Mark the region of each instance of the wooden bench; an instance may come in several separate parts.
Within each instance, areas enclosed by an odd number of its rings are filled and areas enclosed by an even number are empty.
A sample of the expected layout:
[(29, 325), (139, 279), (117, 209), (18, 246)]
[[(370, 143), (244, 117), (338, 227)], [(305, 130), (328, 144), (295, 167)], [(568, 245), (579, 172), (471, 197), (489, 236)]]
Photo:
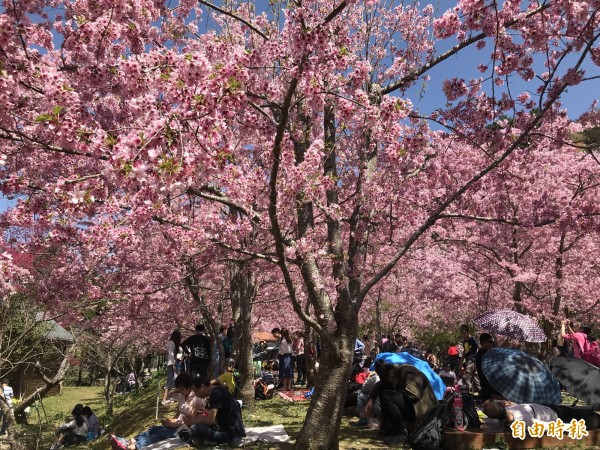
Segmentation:
[(518, 438), (512, 437), (511, 432), (496, 431), (486, 430), (485, 428), (480, 431), (459, 431), (451, 429), (444, 430), (443, 448), (447, 450), (465, 450), (491, 448), (498, 448), (500, 441), (504, 443), (507, 449), (528, 449), (546, 447), (558, 447), (582, 445), (591, 446), (600, 445), (600, 429), (591, 430), (587, 430), (589, 434), (580, 440), (570, 438), (565, 432), (563, 440), (545, 435), (541, 437), (532, 437), (528, 435), (522, 440)]

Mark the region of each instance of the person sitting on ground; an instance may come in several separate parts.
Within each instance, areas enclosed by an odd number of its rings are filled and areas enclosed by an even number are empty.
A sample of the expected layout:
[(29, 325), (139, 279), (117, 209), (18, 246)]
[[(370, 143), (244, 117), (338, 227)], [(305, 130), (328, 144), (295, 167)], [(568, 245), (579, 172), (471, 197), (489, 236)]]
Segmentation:
[(480, 398), (483, 400), (487, 400), (491, 398), (501, 399), (504, 397), (499, 392), (492, 387), (484, 373), (482, 367), (484, 354), (496, 346), (492, 335), (488, 333), (481, 333), (479, 339), (480, 346), (477, 352), (475, 360), (476, 368), (479, 379), (480, 387)]
[(235, 446), (240, 445), (242, 438), (246, 436), (239, 404), (227, 389), (221, 386), (212, 384), (210, 379), (206, 377), (193, 379), (193, 388), (197, 396), (204, 398), (208, 397), (207, 411), (205, 415), (184, 418), (184, 422), (189, 426), (190, 430), (184, 429), (179, 432), (179, 438), (193, 445), (202, 444), (204, 440), (220, 443), (231, 443)]
[(381, 358), (375, 362), (375, 372), (369, 372), (369, 376), (363, 384), (357, 396), (356, 405), (356, 410), (359, 420), (350, 424), (357, 427), (368, 426), (370, 417), (381, 418), (381, 407), (379, 398), (375, 399), (372, 409), (368, 417), (365, 411), (365, 408), (369, 400), (369, 396), (372, 392), (375, 386), (380, 380), (378, 373), (382, 371), (378, 368), (385, 366), (385, 363)]
[(225, 362), (226, 362), (226, 371), (217, 378), (217, 381), (227, 387), (229, 391), (232, 395), (235, 395), (236, 386), (235, 373), (235, 360), (231, 358), (227, 358)]
[(83, 414), (83, 404), (76, 404), (71, 413), (70, 419), (66, 422), (60, 425), (56, 433), (56, 441), (49, 449), (54, 450), (59, 449), (69, 445), (76, 445), (86, 441), (88, 428), (87, 418)]
[(177, 429), (185, 425), (185, 420), (199, 416), (205, 411), (205, 402), (203, 398), (196, 396), (192, 387), (192, 379), (190, 375), (184, 372), (178, 375), (174, 382), (175, 388), (179, 395), (177, 415), (174, 419), (163, 419), (160, 426), (152, 426), (146, 431), (136, 436), (129, 441), (122, 437), (110, 435), (109, 438), (113, 450), (131, 450), (140, 449), (160, 441), (176, 436)]
[(395, 445), (406, 442), (408, 435), (416, 426), (429, 410), (438, 404), (438, 402), (430, 382), (424, 374), (414, 366), (408, 365), (387, 364), (382, 368), (381, 380), (376, 385), (370, 395), (369, 400), (365, 408), (365, 413), (368, 418), (373, 408), (374, 399), (380, 398), (382, 414), (382, 427), (379, 434), (386, 436), (384, 443), (388, 445)]
[(88, 441), (95, 439), (100, 436), (100, 427), (98, 417), (93, 413), (92, 409), (88, 406), (84, 406), (82, 413), (86, 418), (88, 423), (88, 429), (86, 439)]
[(275, 367), (276, 361), (271, 360), (271, 361), (266, 362), (264, 368), (261, 373), (260, 378), (256, 380), (255, 389), (255, 398), (260, 399), (265, 399), (272, 398), (273, 391), (277, 385), (278, 381), (278, 373)]
[(515, 421), (523, 421), (527, 427), (532, 427), (535, 421), (544, 423), (555, 422), (558, 418), (565, 423), (569, 423), (573, 420), (585, 420), (586, 429), (593, 429), (600, 428), (600, 415), (591, 410), (576, 408), (565, 405), (543, 405), (534, 403), (524, 404), (515, 404), (500, 400), (491, 399), (483, 402), (483, 411), (486, 416), (503, 421), (505, 425), (509, 426)]
[(277, 363), (274, 359), (266, 363), (265, 368), (261, 373), (260, 379), (266, 386), (273, 385), (273, 387), (277, 386), (278, 382), (278, 372)]
[(135, 372), (131, 371), (132, 372), (129, 372), (126, 378), (126, 381), (128, 385), (128, 391), (131, 391), (135, 389), (136, 385), (136, 377)]

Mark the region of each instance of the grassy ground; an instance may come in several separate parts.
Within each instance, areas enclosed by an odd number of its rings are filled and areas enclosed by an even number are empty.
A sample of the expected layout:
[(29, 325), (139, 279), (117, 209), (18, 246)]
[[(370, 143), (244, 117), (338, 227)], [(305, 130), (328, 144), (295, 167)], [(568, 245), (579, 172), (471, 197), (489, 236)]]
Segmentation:
[[(131, 437), (155, 424), (157, 385), (153, 384), (137, 392), (115, 396), (114, 413), (111, 417), (106, 415), (102, 389), (98, 387), (65, 387), (62, 396), (54, 396), (43, 400), (43, 406), (33, 410), (29, 418), (29, 425), (20, 427), (24, 434), (23, 441), (29, 450), (47, 449), (53, 441), (53, 435), (57, 427), (65, 418), (76, 403), (89, 404), (99, 417), (101, 425), (108, 433)], [(292, 439), (299, 433), (309, 402), (288, 402), (276, 396), (273, 400), (258, 402), (253, 410), (243, 409), (244, 422), (247, 427), (266, 426), (276, 424), (282, 424)], [(356, 418), (344, 417), (340, 429), (340, 447), (345, 450), (381, 449), (390, 448), (383, 445), (376, 432), (367, 428), (358, 428), (348, 425)], [(105, 436), (97, 440), (71, 449), (106, 450), (109, 446)], [(270, 444), (261, 443), (245, 447), (248, 449), (292, 449), (292, 444)], [(175, 412), (175, 405), (159, 406), (159, 418), (173, 416)], [(4, 448), (0, 440), (0, 449)]]

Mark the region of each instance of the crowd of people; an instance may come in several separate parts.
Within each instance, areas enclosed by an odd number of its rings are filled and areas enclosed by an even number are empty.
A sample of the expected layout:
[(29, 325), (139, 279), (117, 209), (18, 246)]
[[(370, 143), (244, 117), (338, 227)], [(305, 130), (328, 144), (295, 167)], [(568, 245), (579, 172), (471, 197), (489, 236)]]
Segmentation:
[[(446, 394), (454, 395), (458, 392), (473, 396), (487, 416), (508, 425), (517, 419), (529, 424), (534, 420), (541, 421), (584, 419), (588, 429), (600, 427), (600, 417), (595, 413), (562, 406), (534, 404), (513, 404), (491, 385), (482, 368), (484, 355), (496, 346), (494, 336), (484, 332), (475, 337), (469, 325), (460, 325), (458, 342), (449, 344), (443, 355), (411, 342), (400, 334), (384, 336), (378, 343), (368, 334), (356, 340), (352, 374), (349, 380), (345, 402), (346, 412), (358, 417), (352, 426), (376, 428), (386, 444), (402, 443), (430, 411), (440, 403), (429, 378), (414, 365), (390, 363), (378, 357), (379, 353), (391, 354), (404, 352), (426, 362), (439, 376), (446, 387)], [(203, 325), (198, 324), (194, 334), (183, 340), (179, 330), (173, 331), (167, 344), (167, 380), (164, 392), (163, 405), (177, 401), (177, 414), (131, 439), (109, 435), (113, 449), (140, 449), (156, 442), (177, 436), (188, 443), (197, 444), (203, 441), (239, 444), (245, 435), (241, 412), (241, 401), (236, 399), (239, 380), (233, 348), (233, 327), (222, 326), (220, 330), (221, 347), (212, 342)], [(308, 346), (301, 331), (292, 332), (285, 328), (273, 328), (272, 347), (260, 342), (255, 345), (255, 354), (270, 353), (262, 362), (260, 374), (255, 377), (256, 399), (270, 399), (274, 390), (289, 390), (307, 383), (305, 350), (318, 359), (320, 355), (318, 343)], [(77, 404), (72, 413), (72, 417), (59, 428), (54, 448), (96, 437), (98, 432), (97, 420), (89, 408)], [(582, 357), (586, 348), (597, 341), (590, 336), (590, 328), (584, 325), (575, 330), (566, 321), (552, 351), (554, 356), (564, 355)], [(209, 374), (210, 368), (215, 366), (215, 360), (221, 362), (224, 371), (213, 378)]]
[[(565, 422), (584, 419), (587, 429), (600, 428), (600, 415), (589, 409), (582, 409), (564, 405), (516, 404), (505, 397), (492, 386), (483, 370), (484, 355), (496, 346), (495, 338), (490, 333), (481, 333), (478, 338), (472, 335), (469, 325), (460, 325), (460, 341), (455, 345), (448, 345), (446, 356), (439, 358), (429, 350), (423, 353), (399, 333), (393, 337), (386, 336), (378, 347), (386, 353), (406, 352), (425, 360), (439, 376), (446, 386), (446, 399), (459, 395), (466, 399), (465, 394), (473, 399), (473, 409), (475, 414), (475, 401), (480, 406), (484, 414), (508, 427), (516, 420), (523, 421), (526, 426), (532, 426), (534, 421), (547, 423), (559, 419)], [(374, 426), (387, 444), (391, 445), (405, 442), (418, 424), (438, 403), (429, 379), (414, 366), (385, 363), (383, 359), (376, 359), (374, 365), (371, 358), (376, 354), (372, 353), (356, 364), (349, 382), (345, 404), (347, 413), (359, 416), (354, 426)], [(553, 356), (565, 356), (584, 357), (584, 350), (594, 345), (595, 339), (589, 335), (591, 327), (581, 324), (574, 331), (565, 320), (560, 335), (560, 344), (553, 348)], [(479, 426), (480, 422), (477, 418), (473, 421)]]
[(198, 445), (208, 441), (214, 443), (230, 443), (236, 446), (240, 444), (245, 434), (240, 405), (234, 397), (226, 383), (221, 383), (206, 376), (200, 376), (192, 377), (188, 372), (181, 372), (176, 377), (173, 384), (177, 394), (177, 409), (175, 417), (168, 419), (163, 419), (160, 426), (153, 426), (131, 439), (113, 435), (108, 436), (113, 449), (130, 450), (141, 449), (150, 445), (176, 436), (180, 439), (193, 445)]

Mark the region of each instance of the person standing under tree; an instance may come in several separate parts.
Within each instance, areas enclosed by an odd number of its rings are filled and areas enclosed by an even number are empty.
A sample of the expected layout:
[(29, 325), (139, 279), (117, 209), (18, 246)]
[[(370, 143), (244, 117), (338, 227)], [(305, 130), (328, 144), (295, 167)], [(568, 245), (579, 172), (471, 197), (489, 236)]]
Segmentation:
[(485, 353), (495, 347), (495, 342), (493, 336), (488, 333), (482, 333), (479, 337), (479, 341), (480, 347), (476, 355), (476, 367), (479, 379), (481, 389), (480, 396), (480, 400), (487, 400), (493, 398), (502, 398), (502, 395), (492, 387), (482, 369), (483, 359)]
[(470, 335), (470, 329), (468, 325), (464, 324), (460, 326), (460, 332), (462, 340), (463, 350), (462, 358), (460, 367), (465, 368), (462, 374), (463, 384), (467, 387), (469, 391), (479, 391), (479, 384), (477, 375), (475, 359), (479, 345), (475, 337)]
[(174, 381), (177, 374), (177, 356), (181, 342), (181, 334), (179, 330), (174, 330), (171, 335), (167, 345), (167, 382), (165, 386), (162, 404), (164, 405), (172, 401), (168, 399), (172, 389), (174, 389)]
[(282, 390), (290, 390), (291, 384), (293, 377), (293, 368), (292, 353), (293, 355), (292, 340), (289, 330), (286, 328), (281, 329), (281, 341), (279, 349), (279, 356), (278, 354), (279, 364), (280, 380), (282, 384)]
[(180, 344), (190, 356), (189, 370), (192, 378), (199, 377), (207, 377), (211, 359), (211, 342), (209, 337), (205, 335), (205, 327), (203, 324), (198, 324), (195, 328), (196, 332), (197, 333), (189, 337)]
[(577, 332), (574, 331), (570, 324), (568, 320), (563, 320), (561, 323), (561, 337), (566, 340), (572, 341), (573, 345), (572, 346), (575, 358), (581, 358), (581, 354), (586, 345), (586, 342), (592, 327), (579, 323), (577, 327)]
[[(11, 409), (13, 408), (13, 403), (14, 393), (12, 388), (9, 384), (9, 378), (4, 378), (2, 382), (2, 396), (8, 407)], [(8, 427), (8, 417), (3, 414), (2, 410), (0, 410), (0, 417), (2, 422), (1, 426), (0, 435), (4, 435), (7, 431)]]
[(304, 333), (301, 331), (296, 331), (294, 334), (293, 349), (296, 360), (297, 372), (297, 379), (294, 385), (300, 386), (305, 385), (307, 380), (306, 369), (306, 363), (304, 351)]

